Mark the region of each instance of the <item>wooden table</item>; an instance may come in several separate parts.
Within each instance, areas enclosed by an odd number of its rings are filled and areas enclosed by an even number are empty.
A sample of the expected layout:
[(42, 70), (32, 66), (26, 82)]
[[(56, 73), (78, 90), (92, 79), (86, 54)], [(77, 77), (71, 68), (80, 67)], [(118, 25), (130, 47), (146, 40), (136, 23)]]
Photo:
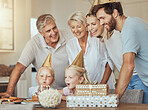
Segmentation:
[[(62, 102), (56, 109), (63, 110), (91, 110), (89, 109), (93, 110), (97, 110), (95, 109), (102, 110), (148, 110), (148, 104), (132, 104), (124, 103), (120, 103), (117, 108), (67, 108), (66, 106), (66, 102)], [(45, 109), (40, 107), (39, 108), (35, 108), (35, 110), (47, 110), (49, 109)], [(49, 110), (51, 110), (50, 108)]]

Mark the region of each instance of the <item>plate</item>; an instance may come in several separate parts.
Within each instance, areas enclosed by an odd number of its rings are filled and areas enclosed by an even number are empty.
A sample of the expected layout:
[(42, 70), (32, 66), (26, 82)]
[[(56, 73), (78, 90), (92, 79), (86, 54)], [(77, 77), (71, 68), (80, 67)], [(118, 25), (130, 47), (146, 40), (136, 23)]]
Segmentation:
[(39, 104), (39, 102), (35, 101), (34, 101), (31, 99), (27, 99), (22, 102), (20, 103), (23, 104)]
[(35, 107), (39, 108), (42, 107), (40, 104), (35, 104)]

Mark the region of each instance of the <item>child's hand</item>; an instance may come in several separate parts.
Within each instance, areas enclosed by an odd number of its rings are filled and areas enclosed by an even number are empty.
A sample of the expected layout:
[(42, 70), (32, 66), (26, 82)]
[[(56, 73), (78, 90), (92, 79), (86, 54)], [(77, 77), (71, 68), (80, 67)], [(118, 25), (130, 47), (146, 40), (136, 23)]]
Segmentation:
[(39, 92), (43, 92), (42, 91), (50, 88), (50, 86), (48, 85), (41, 85), (38, 89)]
[(41, 92), (41, 87), (39, 85), (38, 92)]

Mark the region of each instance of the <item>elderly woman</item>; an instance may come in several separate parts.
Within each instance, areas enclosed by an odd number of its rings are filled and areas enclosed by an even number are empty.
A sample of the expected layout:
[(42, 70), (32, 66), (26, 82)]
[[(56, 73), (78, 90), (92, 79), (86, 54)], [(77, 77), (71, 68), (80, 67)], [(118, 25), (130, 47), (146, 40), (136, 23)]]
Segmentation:
[[(66, 47), (68, 55), (69, 63), (71, 64), (77, 55), (81, 50), (82, 49), (83, 51), (85, 67), (87, 71), (88, 76), (91, 82), (108, 83), (109, 87), (113, 89), (114, 87), (114, 76), (112, 75), (111, 74), (112, 63), (109, 57), (105, 47), (104, 43), (100, 42), (100, 39), (98, 39), (94, 37), (91, 38), (87, 30), (86, 22), (86, 18), (84, 13), (80, 12), (77, 12), (73, 14), (68, 21), (68, 25), (69, 25), (71, 30), (74, 35), (74, 38), (70, 39), (67, 43)], [(108, 79), (109, 75), (110, 77), (108, 81)]]

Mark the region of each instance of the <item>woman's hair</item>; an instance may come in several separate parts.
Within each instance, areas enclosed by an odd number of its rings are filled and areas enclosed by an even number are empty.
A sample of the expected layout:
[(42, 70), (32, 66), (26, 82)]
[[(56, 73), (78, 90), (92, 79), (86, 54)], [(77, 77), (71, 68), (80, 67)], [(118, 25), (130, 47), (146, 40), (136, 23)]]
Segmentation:
[(72, 15), (69, 19), (68, 21), (68, 25), (70, 25), (70, 21), (75, 20), (73, 21), (78, 21), (85, 25), (86, 27), (86, 18), (84, 13), (82, 12), (76, 12), (73, 14)]
[(84, 79), (82, 83), (80, 84), (90, 84), (91, 83), (87, 75), (87, 72), (85, 68), (79, 67), (75, 65), (71, 65), (67, 67), (66, 70), (69, 69), (70, 70), (74, 70), (78, 72), (75, 74), (79, 76), (77, 77), (84, 77)]
[(87, 17), (85, 18), (93, 16), (96, 17), (96, 15), (91, 14), (93, 13), (89, 13), (85, 16)]
[(51, 74), (53, 77), (54, 80), (54, 71), (52, 67), (44, 66), (45, 67), (40, 67), (37, 73), (37, 77), (41, 72), (42, 70), (46, 69), (51, 71)]
[[(39, 16), (37, 20), (36, 24), (38, 31), (42, 32), (42, 30), (46, 25), (48, 23), (51, 21), (55, 21), (54, 17), (50, 14), (45, 14), (40, 16)], [(47, 21), (48, 21), (48, 22), (47, 23)]]

